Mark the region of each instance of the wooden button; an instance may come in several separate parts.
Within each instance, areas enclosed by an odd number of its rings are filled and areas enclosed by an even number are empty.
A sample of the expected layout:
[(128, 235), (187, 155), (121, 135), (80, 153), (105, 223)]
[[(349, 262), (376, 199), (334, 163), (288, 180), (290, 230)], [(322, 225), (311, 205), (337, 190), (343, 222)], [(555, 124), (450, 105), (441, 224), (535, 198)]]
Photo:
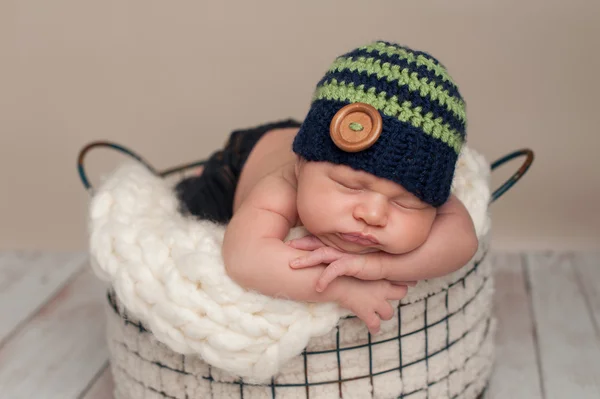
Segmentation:
[(350, 152), (356, 152), (364, 150), (373, 145), (378, 139), (382, 130), (382, 120), (381, 116), (377, 110), (369, 104), (361, 103), (352, 103), (341, 108), (334, 116), (330, 124), (330, 135), (336, 146), (345, 151)]

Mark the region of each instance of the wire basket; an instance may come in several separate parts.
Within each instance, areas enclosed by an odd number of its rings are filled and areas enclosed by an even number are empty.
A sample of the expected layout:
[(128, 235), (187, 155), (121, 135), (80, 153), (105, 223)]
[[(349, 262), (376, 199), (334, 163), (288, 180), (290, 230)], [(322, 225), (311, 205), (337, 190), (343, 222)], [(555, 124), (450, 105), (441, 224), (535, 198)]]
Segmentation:
[[(108, 322), (107, 334), (116, 399), (153, 398), (215, 398), (323, 399), (328, 398), (476, 398), (484, 392), (493, 368), (495, 320), (492, 313), (493, 277), (487, 254), (490, 242), (489, 234), (481, 237), (478, 252), (470, 263), (447, 277), (442, 285), (432, 285), (427, 293), (412, 302), (400, 301), (391, 320), (382, 322), (381, 333), (375, 337), (370, 334), (362, 322), (353, 316), (343, 318), (330, 333), (311, 340), (302, 354), (293, 359), (267, 384), (254, 384), (209, 365), (198, 356), (178, 354), (157, 340), (145, 325), (129, 314), (113, 290), (109, 289), (106, 305)], [(202, 165), (204, 161), (190, 163), (159, 172), (142, 158), (124, 147), (111, 142), (94, 142), (83, 148), (78, 159), (78, 168), (84, 187), (94, 193), (83, 168), (84, 155), (95, 147), (109, 147), (130, 155), (145, 165), (154, 173), (165, 178), (173, 178)], [(495, 201), (523, 176), (533, 161), (533, 152), (527, 148), (509, 154), (491, 164), (492, 170), (519, 156), (525, 156), (526, 160), (515, 174), (492, 193), (491, 202)]]

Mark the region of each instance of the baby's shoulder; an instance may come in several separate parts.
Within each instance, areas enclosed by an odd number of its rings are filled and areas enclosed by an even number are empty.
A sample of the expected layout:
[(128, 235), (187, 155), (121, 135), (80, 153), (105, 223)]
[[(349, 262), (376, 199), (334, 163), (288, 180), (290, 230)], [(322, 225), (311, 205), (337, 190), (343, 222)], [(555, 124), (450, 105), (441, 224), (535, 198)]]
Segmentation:
[(261, 179), (251, 190), (244, 202), (254, 208), (268, 210), (286, 217), (293, 225), (297, 224), (297, 217), (296, 190), (293, 184), (283, 175), (282, 171), (274, 171)]
[(286, 187), (290, 190), (286, 200), (289, 202), (290, 208), (293, 208), (293, 211), (296, 217), (295, 227), (302, 226), (302, 223), (299, 217), (297, 210), (297, 180), (294, 168), (294, 162), (293, 164), (282, 167), (281, 172), (281, 177), (286, 183)]
[(265, 177), (271, 182), (269, 184), (265, 184), (262, 189), (268, 191), (270, 191), (274, 198), (294, 205), (295, 208), (297, 193), (297, 182), (294, 170), (293, 164), (286, 164), (282, 165)]

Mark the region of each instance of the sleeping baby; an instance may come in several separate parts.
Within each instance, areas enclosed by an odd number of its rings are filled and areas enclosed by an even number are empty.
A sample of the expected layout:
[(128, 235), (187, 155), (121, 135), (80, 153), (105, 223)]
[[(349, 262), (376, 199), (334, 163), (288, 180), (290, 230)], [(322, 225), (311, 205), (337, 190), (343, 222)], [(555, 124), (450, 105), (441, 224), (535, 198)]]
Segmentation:
[[(390, 302), (400, 300), (417, 281), (446, 275), (466, 264), (476, 253), (478, 242), (472, 221), (465, 207), (450, 191), (456, 162), (465, 138), (466, 115), (464, 101), (444, 66), (429, 54), (388, 42), (373, 42), (338, 57), (317, 85), (308, 114), (302, 123), (290, 120), (233, 132), (224, 148), (211, 156), (200, 175), (184, 179), (176, 188), (185, 213), (227, 225), (222, 248), (223, 259), (228, 275), (241, 286), (269, 296), (307, 302), (335, 302), (359, 317), (374, 335), (379, 331), (381, 320), (390, 320), (395, 312)], [(294, 240), (286, 240), (292, 228), (302, 226), (310, 235)]]

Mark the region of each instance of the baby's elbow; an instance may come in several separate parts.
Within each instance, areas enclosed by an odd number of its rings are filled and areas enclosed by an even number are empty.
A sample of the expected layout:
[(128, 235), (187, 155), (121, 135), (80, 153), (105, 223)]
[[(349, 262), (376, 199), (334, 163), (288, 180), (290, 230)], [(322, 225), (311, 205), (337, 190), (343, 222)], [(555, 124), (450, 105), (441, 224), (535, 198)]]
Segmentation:
[(452, 261), (448, 266), (448, 270), (445, 270), (444, 274), (451, 273), (461, 268), (469, 263), (473, 258), (477, 252), (479, 243), (476, 235), (466, 234), (461, 237), (457, 243), (453, 244)]
[(479, 241), (474, 229), (466, 228), (460, 228), (460, 234), (456, 234), (455, 239), (451, 245), (452, 249), (453, 259), (452, 265), (450, 272), (453, 272), (468, 264), (473, 258), (478, 251)]
[(478, 238), (476, 234), (471, 234), (469, 241), (468, 239), (467, 249), (466, 251), (468, 255), (468, 259), (469, 261), (474, 257), (478, 250), (479, 246), (479, 242)]
[(474, 229), (468, 229), (468, 232), (463, 239), (463, 245), (462, 245), (464, 257), (463, 260), (464, 260), (463, 264), (465, 264), (472, 260), (476, 253), (479, 247), (479, 241), (476, 233)]
[(230, 278), (235, 279), (233, 278), (237, 276), (237, 268), (234, 267), (229, 258), (224, 255), (223, 256), (223, 264), (225, 271), (225, 272)]
[(240, 263), (234, 255), (233, 251), (229, 251), (228, 245), (224, 245), (222, 249), (222, 255), (223, 265), (225, 270), (225, 274), (231, 279), (239, 285), (243, 285), (243, 283), (246, 277), (244, 274), (244, 268), (240, 267)]
[(238, 267), (235, 263), (224, 261), (224, 266), (226, 275), (234, 282), (238, 285), (243, 288), (247, 288), (248, 277), (244, 267)]

